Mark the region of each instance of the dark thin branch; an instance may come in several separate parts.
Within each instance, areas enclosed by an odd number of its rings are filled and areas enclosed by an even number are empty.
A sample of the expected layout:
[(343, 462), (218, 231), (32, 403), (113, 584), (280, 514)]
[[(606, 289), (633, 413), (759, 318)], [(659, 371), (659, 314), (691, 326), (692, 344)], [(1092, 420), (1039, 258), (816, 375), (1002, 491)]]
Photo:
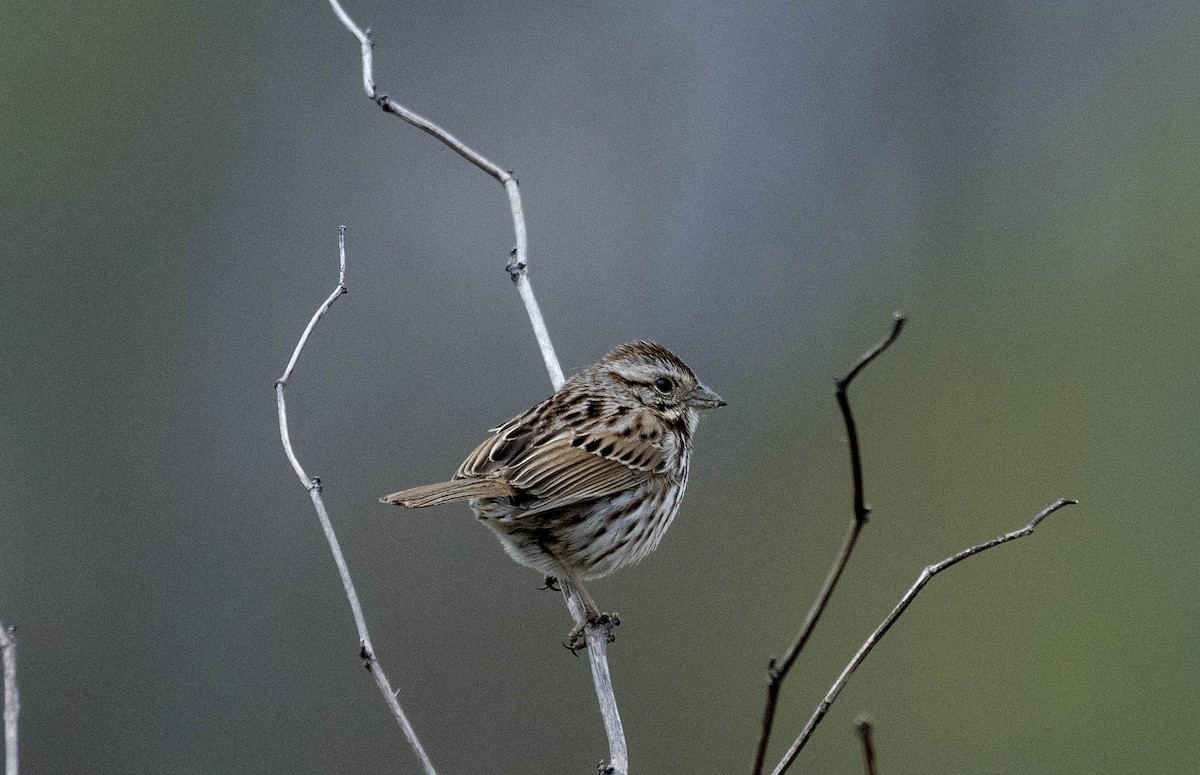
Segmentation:
[(345, 283), (346, 261), (343, 225), (339, 231), (340, 270), (338, 283), (331, 295), (322, 303), (303, 332), (281, 377), (275, 384), (281, 440), (286, 454), (295, 472), (309, 494), (335, 561), (353, 616), (360, 640), (359, 656), (374, 679), (391, 711), (427, 775), (436, 775), (434, 768), (397, 698), (398, 691), (393, 689), (376, 657), (360, 602), (346, 562), (321, 495), (320, 479), (308, 477), (294, 452), (289, 433), (285, 397), (287, 383), (298, 363), (300, 355), (316, 325), (338, 298), (349, 291)]
[(864, 769), (865, 775), (876, 775), (875, 754), (874, 746), (872, 737), (873, 729), (873, 725), (871, 721), (865, 717), (860, 717), (855, 724), (855, 728), (862, 745), (864, 757)]
[(20, 708), (19, 695), (16, 677), (16, 639), (14, 629), (10, 627), (6, 628), (0, 621), (0, 659), (3, 669), (4, 702), (3, 715), (5, 750), (5, 775), (18, 775), (18, 717)]
[(905, 315), (897, 311), (893, 316), (893, 326), (890, 335), (872, 350), (864, 355), (849, 373), (837, 381), (836, 397), (846, 425), (850, 450), (854, 500), (854, 513), (856, 521), (866, 523), (870, 510), (865, 501), (861, 455), (856, 425), (850, 409), (847, 391), (850, 384), (862, 370), (887, 349), (898, 337), (906, 321)]
[(794, 641), (780, 660), (773, 660), (768, 671), (768, 687), (761, 730), (752, 771), (753, 775), (762, 774), (782, 683), (809, 639), (845, 569), (862, 530), (868, 520), (869, 508), (865, 505), (863, 475), (859, 440), (848, 397), (848, 388), (861, 371), (888, 348), (898, 338), (906, 319), (899, 311), (893, 315), (893, 326), (887, 338), (863, 355), (846, 375), (836, 380), (836, 397), (846, 428), (850, 453), (853, 489), (853, 520), (841, 550), (836, 557), (824, 584), (808, 613)]
[(924, 568), (913, 585), (883, 621), (867, 639), (836, 680), (784, 757), (773, 771), (772, 775), (781, 775), (788, 770), (854, 672), (913, 601), (917, 595), (934, 576), (962, 561), (1003, 543), (1030, 535), (1044, 519), (1065, 506), (1077, 504), (1075, 500), (1059, 499), (1039, 513), (1024, 527), (968, 548), (937, 563)]

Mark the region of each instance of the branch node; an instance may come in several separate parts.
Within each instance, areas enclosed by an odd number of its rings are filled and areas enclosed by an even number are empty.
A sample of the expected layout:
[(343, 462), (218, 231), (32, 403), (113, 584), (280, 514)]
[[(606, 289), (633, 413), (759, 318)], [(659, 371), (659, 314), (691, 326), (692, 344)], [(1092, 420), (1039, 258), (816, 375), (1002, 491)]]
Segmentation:
[(602, 614), (600, 618), (596, 622), (588, 624), (587, 629), (593, 630), (602, 633), (606, 643), (614, 643), (616, 638), (615, 633), (615, 628), (621, 624), (619, 615), (615, 612), (610, 614)]
[(614, 775), (616, 771), (615, 767), (602, 760), (598, 765), (597, 770), (597, 775)]
[(526, 263), (518, 258), (518, 250), (515, 246), (510, 251), (505, 267), (513, 282), (518, 282), (520, 277), (526, 273)]
[(319, 477), (312, 477), (309, 485), (307, 489), (320, 495), (323, 491), (323, 487)]

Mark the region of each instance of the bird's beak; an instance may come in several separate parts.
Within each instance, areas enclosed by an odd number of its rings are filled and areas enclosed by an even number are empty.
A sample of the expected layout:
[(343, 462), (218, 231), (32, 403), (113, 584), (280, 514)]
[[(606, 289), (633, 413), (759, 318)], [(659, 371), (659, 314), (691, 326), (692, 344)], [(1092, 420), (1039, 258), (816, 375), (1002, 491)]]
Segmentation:
[(699, 409), (707, 409), (720, 407), (726, 405), (726, 401), (722, 399), (719, 395), (704, 385), (700, 383), (688, 396), (688, 402), (690, 406)]

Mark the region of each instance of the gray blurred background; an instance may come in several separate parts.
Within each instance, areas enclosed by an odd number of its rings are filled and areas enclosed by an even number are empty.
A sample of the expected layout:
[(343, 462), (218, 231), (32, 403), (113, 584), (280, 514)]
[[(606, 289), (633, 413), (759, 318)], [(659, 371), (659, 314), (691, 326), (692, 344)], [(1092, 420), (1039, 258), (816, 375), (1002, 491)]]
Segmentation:
[[(686, 504), (662, 547), (644, 564), (591, 587), (624, 620), (611, 655), (635, 773), (747, 772), (762, 709), (765, 663), (791, 639), (850, 521), (849, 466), (831, 381), (886, 332), (896, 308), (912, 318), (900, 342), (853, 386), (874, 516), (825, 621), (783, 693), (776, 752), (794, 735), (852, 652), (928, 562), (1020, 525), (1059, 495), (1082, 500), (1031, 537), (981, 556), (936, 579), (855, 677), (799, 762), (804, 772), (861, 772), (852, 718), (872, 714), (883, 772), (1179, 772), (1200, 756), (1200, 594), (1196, 408), (1200, 218), (1200, 9), (1194, 4), (1057, 1), (724, 3), (362, 2), (347, 8), (377, 35), (376, 72), (382, 90), (447, 127), (520, 177), (531, 233), (531, 276), (565, 369), (587, 365), (619, 342), (648, 337), (672, 346), (730, 404), (703, 422)], [(18, 0), (0, 7), (0, 245), (4, 334), (0, 341), (0, 618), (20, 634), (23, 762), (27, 773), (233, 773), (418, 772), (359, 659), (352, 621), (312, 508), (280, 449), (272, 388), (304, 324), (336, 282), (336, 226), (348, 225), (349, 293), (319, 328), (289, 389), (293, 439), (309, 472), (321, 477), (383, 661), (442, 773), (591, 773), (606, 751), (586, 665), (559, 645), (570, 624), (561, 600), (508, 558), (462, 506), (408, 514), (376, 503), (382, 493), (448, 476), (489, 427), (547, 396), (550, 387), (517, 295), (502, 269), (513, 235), (502, 188), (426, 135), (381, 113), (361, 94), (358, 46), (323, 3), (76, 3)]]

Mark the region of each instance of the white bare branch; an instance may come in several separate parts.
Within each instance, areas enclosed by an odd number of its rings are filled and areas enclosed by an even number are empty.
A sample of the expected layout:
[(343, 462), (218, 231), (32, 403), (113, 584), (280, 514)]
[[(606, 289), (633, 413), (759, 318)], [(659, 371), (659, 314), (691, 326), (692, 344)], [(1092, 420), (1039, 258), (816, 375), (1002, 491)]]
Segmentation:
[(367, 97), (384, 110), (435, 137), (465, 159), (501, 183), (507, 193), (514, 229), (516, 248), (507, 267), (524, 304), (548, 373), (555, 390), (563, 384), (564, 377), (527, 275), (528, 257), (527, 234), (517, 179), (512, 172), (497, 165), (464, 143), (439, 125), (408, 109), (378, 91), (374, 80), (372, 55), (373, 45), (369, 31), (361, 29), (343, 8), (337, 0), (328, 0), (342, 24), (358, 39), (361, 48), (363, 84)]
[(316, 325), (337, 299), (348, 291), (345, 281), (346, 264), (345, 245), (345, 226), (339, 228), (340, 269), (338, 283), (331, 295), (322, 303), (303, 332), (281, 377), (275, 384), (281, 440), (287, 457), (301, 482), (309, 494), (328, 543), (350, 605), (360, 641), (359, 655), (376, 682), (387, 704), (427, 775), (436, 775), (435, 770), (397, 698), (398, 690), (393, 689), (376, 657), (359, 599), (346, 562), (321, 495), (320, 479), (311, 478), (305, 473), (294, 451), (289, 434), (285, 397), (287, 383), (296, 367), (301, 353)]
[[(362, 56), (363, 86), (368, 98), (385, 111), (428, 133), (502, 184), (506, 192), (513, 221), (516, 246), (510, 255), (506, 268), (515, 284), (524, 305), (553, 387), (556, 391), (564, 382), (564, 376), (527, 274), (528, 260), (527, 232), (518, 183), (514, 175), (475, 151), (439, 125), (408, 109), (378, 91), (373, 74), (373, 44), (368, 30), (361, 29), (343, 8), (338, 0), (329, 0), (337, 17), (359, 42)], [(585, 633), (594, 681), (609, 744), (609, 771), (615, 775), (628, 775), (628, 754), (607, 661), (608, 629), (603, 626), (585, 626)], [(568, 606), (577, 622), (582, 620), (582, 607), (572, 594), (567, 594)]]
[(16, 640), (13, 628), (6, 628), (0, 621), (0, 656), (3, 666), (4, 702), (3, 716), (5, 748), (5, 775), (18, 775), (18, 718), (20, 707), (18, 688), (16, 678)]

